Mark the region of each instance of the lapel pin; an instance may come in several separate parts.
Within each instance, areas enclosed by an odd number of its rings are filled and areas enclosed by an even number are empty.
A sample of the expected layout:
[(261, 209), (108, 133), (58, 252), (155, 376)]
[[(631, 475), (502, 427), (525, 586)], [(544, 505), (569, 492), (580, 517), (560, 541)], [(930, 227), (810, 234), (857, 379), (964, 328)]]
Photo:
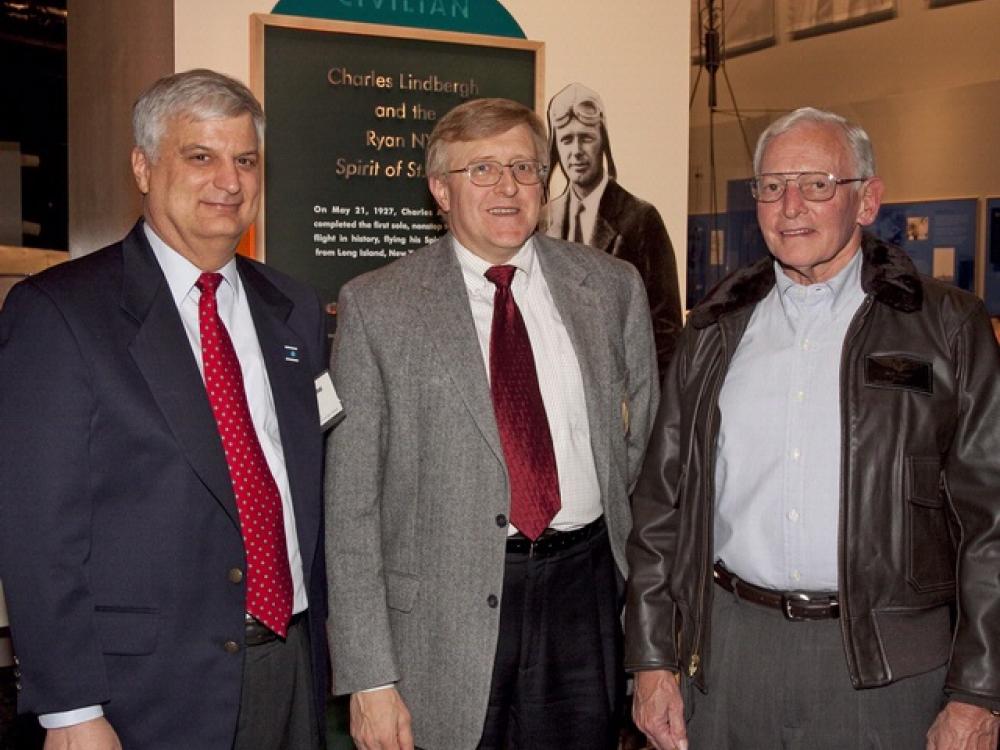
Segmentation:
[(299, 348), (291, 345), (284, 345), (285, 361), (296, 363), (300, 362)]

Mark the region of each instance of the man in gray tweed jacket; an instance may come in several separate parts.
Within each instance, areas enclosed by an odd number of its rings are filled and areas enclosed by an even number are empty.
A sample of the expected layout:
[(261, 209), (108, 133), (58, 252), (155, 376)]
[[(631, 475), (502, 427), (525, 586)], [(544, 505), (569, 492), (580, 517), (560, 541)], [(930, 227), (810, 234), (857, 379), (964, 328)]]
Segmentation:
[[(332, 367), (347, 417), (334, 431), (327, 480), (331, 650), (336, 693), (351, 693), (351, 733), (361, 750), (422, 748), (434, 750), (520, 746), (603, 750), (613, 746), (620, 691), (619, 611), (625, 540), (630, 528), (628, 496), (642, 458), (658, 398), (654, 341), (644, 287), (634, 267), (611, 256), (536, 234), (545, 174), (546, 131), (534, 111), (506, 99), (465, 102), (440, 120), (428, 142), (427, 167), (430, 187), (450, 227), (445, 238), (342, 288)], [(540, 526), (525, 509), (526, 497), (543, 496), (552, 487)], [(519, 409), (509, 413), (503, 389), (513, 384)], [(519, 330), (524, 346), (510, 344)]]

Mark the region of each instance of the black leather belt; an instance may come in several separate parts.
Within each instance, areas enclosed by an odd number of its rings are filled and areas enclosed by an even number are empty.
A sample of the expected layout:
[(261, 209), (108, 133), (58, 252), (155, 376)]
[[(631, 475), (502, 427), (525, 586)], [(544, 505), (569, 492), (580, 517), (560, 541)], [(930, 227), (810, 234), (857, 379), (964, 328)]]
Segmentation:
[(834, 619), (839, 617), (839, 604), (836, 593), (822, 593), (795, 591), (784, 592), (760, 587), (745, 582), (726, 569), (721, 563), (716, 563), (713, 572), (715, 583), (725, 590), (732, 593), (741, 599), (752, 603), (781, 611), (789, 621)]
[(578, 544), (593, 538), (604, 530), (605, 524), (603, 516), (581, 528), (569, 531), (559, 531), (552, 529), (546, 529), (534, 542), (520, 533), (509, 536), (506, 541), (506, 553), (511, 554), (528, 554), (533, 557), (539, 557), (568, 549)]
[[(257, 646), (272, 642), (280, 637), (273, 631), (251, 615), (246, 614), (245, 619), (245, 645), (248, 647)], [(301, 621), (305, 613), (301, 612), (293, 616), (289, 622), (288, 629), (290, 629)]]

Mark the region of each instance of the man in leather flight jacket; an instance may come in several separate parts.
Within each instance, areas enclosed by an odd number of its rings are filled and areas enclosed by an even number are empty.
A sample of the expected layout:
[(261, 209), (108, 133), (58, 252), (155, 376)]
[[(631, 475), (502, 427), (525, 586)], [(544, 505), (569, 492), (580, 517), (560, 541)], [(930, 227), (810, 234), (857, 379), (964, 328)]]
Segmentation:
[(803, 108), (774, 122), (758, 141), (752, 184), (762, 231), (773, 256), (728, 277), (692, 312), (665, 380), (657, 421), (634, 499), (626, 623), (626, 669), (636, 673), (635, 719), (657, 748), (883, 747), (946, 750), (996, 748), (1000, 688), (1000, 357), (982, 301), (946, 283), (920, 276), (904, 252), (861, 232), (877, 215), (882, 193), (867, 133), (834, 114)]

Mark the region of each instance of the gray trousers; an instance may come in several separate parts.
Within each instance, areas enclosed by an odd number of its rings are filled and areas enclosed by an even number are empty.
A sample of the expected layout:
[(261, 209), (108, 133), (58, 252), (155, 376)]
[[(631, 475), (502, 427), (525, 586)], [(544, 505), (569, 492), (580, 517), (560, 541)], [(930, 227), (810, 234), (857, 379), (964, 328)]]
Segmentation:
[(247, 647), (244, 662), (244, 669), (238, 727), (233, 750), (314, 750), (321, 747), (320, 730), (314, 708), (313, 686), (308, 624), (305, 617), (299, 617), (289, 628), (286, 640), (278, 639), (269, 643)]
[(682, 687), (689, 719), (690, 750), (924, 750), (926, 733), (943, 704), (944, 667), (879, 688), (854, 690), (849, 678), (838, 620), (790, 622), (778, 611), (742, 601), (715, 586), (707, 695), (700, 692), (685, 679)]

